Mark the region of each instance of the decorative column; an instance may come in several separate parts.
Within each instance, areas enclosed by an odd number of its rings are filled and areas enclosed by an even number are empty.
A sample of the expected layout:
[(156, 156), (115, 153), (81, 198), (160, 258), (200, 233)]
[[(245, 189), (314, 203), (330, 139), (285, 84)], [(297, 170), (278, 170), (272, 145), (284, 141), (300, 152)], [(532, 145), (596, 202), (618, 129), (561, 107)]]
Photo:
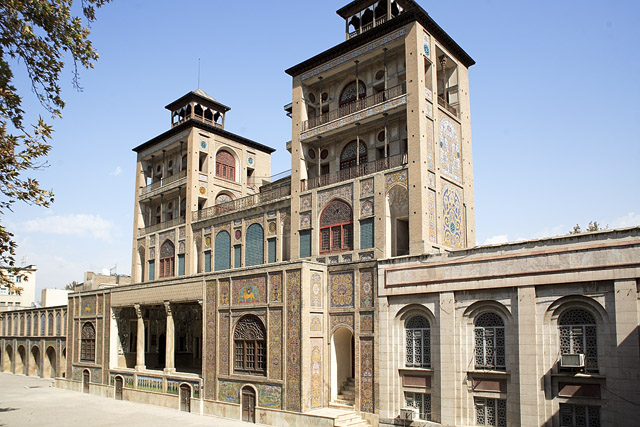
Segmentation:
[(172, 314), (171, 305), (169, 301), (165, 301), (164, 306), (166, 315), (165, 350), (165, 364), (164, 373), (171, 373), (175, 372), (175, 335), (174, 320)]
[(136, 359), (136, 363), (135, 370), (143, 370), (146, 368), (145, 363), (145, 332), (144, 321), (142, 317), (141, 307), (140, 304), (135, 304), (134, 306), (137, 318), (137, 336)]
[(447, 94), (447, 84), (446, 69), (447, 57), (443, 54), (439, 59), (440, 65), (441, 65), (443, 84), (443, 100), (446, 104), (445, 105), (449, 104), (448, 103)]

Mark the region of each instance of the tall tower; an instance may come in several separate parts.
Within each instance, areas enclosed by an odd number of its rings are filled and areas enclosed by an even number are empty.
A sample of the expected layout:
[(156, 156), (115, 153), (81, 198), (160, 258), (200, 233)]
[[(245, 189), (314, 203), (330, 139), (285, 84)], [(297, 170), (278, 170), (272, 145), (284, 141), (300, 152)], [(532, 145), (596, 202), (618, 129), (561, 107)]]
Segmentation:
[[(336, 12), (345, 20), (346, 41), (287, 70), (294, 80), (291, 112), (293, 129), (290, 149), (292, 157), (292, 183), (301, 183), (292, 187), (292, 226), (300, 228), (292, 236), (292, 254), (321, 259), (326, 255), (343, 257), (339, 261), (414, 255), (474, 245), (475, 239), (468, 69), (475, 62), (454, 40), (441, 29), (421, 7), (411, 0), (354, 1)], [(353, 224), (340, 224), (340, 209), (353, 211)], [(337, 197), (349, 206), (328, 206), (326, 202)]]
[(257, 193), (260, 186), (270, 181), (270, 154), (276, 150), (225, 130), (225, 117), (230, 108), (219, 102), (200, 89), (187, 94), (166, 106), (171, 113), (171, 129), (135, 148), (137, 159), (134, 211), (134, 229), (132, 263), (132, 274), (134, 283), (212, 271), (212, 260), (211, 242), (194, 231), (191, 224), (215, 205), (223, 206), (237, 199)]

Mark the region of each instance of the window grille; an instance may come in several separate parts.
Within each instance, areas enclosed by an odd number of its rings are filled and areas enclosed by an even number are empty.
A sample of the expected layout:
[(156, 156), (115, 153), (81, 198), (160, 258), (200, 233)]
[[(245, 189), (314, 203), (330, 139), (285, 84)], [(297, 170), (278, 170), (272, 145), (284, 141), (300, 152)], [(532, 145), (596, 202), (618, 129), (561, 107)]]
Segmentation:
[(430, 325), (427, 319), (422, 316), (414, 316), (407, 321), (405, 325), (406, 331), (406, 367), (420, 367), (427, 368), (431, 366), (430, 343)]
[(419, 418), (423, 420), (431, 420), (431, 394), (406, 392), (405, 397), (406, 407), (412, 407), (417, 408), (419, 412)]
[(480, 398), (475, 398), (476, 425), (506, 427), (507, 425), (507, 421), (506, 400), (502, 399)]
[(95, 327), (90, 323), (88, 322), (83, 325), (81, 333), (81, 360), (86, 361), (95, 361)]
[(600, 416), (600, 408), (596, 406), (577, 405), (567, 404), (560, 404), (560, 427), (601, 427)]
[(266, 374), (266, 335), (264, 327), (258, 316), (248, 315), (240, 319), (237, 324), (234, 333), (235, 351), (234, 362), (235, 371), (258, 374)]
[(476, 319), (474, 331), (475, 333), (475, 367), (479, 369), (503, 370), (506, 368), (505, 345), (505, 332), (504, 323), (501, 317), (494, 313), (483, 313)]
[(320, 234), (321, 252), (327, 252), (353, 249), (353, 216), (351, 207), (345, 202), (341, 200), (333, 200), (323, 211), (320, 217)]
[(587, 369), (598, 370), (598, 365), (597, 326), (593, 315), (582, 309), (570, 309), (563, 313), (558, 320), (560, 341), (561, 354), (585, 354), (585, 365)]

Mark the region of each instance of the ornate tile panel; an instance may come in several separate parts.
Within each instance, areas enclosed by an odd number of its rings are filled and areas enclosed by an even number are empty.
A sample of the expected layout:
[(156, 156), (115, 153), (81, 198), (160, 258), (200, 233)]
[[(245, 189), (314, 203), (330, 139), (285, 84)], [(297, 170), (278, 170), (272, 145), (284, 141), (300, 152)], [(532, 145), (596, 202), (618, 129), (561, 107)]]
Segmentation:
[(81, 312), (81, 316), (91, 315), (95, 315), (96, 313), (96, 301), (95, 296), (85, 296), (87, 297), (82, 297), (81, 304), (82, 305)]
[(268, 223), (267, 230), (269, 235), (275, 235), (277, 230), (277, 226), (275, 221), (269, 221)]
[(312, 208), (312, 196), (313, 195), (310, 194), (306, 195), (300, 196), (300, 210), (302, 211), (311, 210)]
[(282, 303), (283, 301), (282, 277), (282, 273), (273, 273), (269, 275), (270, 281), (270, 302), (275, 303)]
[(429, 241), (435, 243), (437, 242), (436, 227), (436, 194), (435, 190), (428, 190), (427, 196), (428, 212), (429, 234)]
[(436, 177), (435, 173), (431, 172), (428, 172), (428, 186), (435, 190), (436, 187)]
[(451, 247), (460, 248), (463, 246), (463, 236), (462, 232), (463, 222), (462, 203), (461, 190), (454, 186), (444, 182), (442, 196), (443, 233), (443, 244)]
[(390, 188), (394, 185), (399, 183), (407, 187), (408, 185), (408, 179), (407, 170), (405, 169), (400, 171), (386, 175), (385, 177), (386, 187), (386, 191), (388, 192)]
[(221, 306), (228, 306), (230, 303), (230, 284), (228, 279), (224, 280), (220, 280), (219, 284), (220, 288), (220, 302), (219, 302)]
[(440, 120), (439, 132), (440, 148), (440, 166), (442, 174), (459, 182), (461, 181), (461, 150), (459, 136), (459, 125), (454, 122), (444, 115), (441, 115)]
[(230, 325), (230, 317), (229, 313), (224, 313), (221, 315), (220, 326), (220, 349), (219, 347), (220, 355), (220, 374), (225, 375), (229, 375), (229, 365), (230, 361), (229, 357), (230, 345), (229, 333)]
[(265, 275), (257, 276), (233, 280), (233, 304), (237, 304), (241, 305), (257, 303), (266, 303), (266, 281), (267, 279)]
[(216, 302), (216, 281), (206, 282), (206, 296), (205, 303), (206, 325), (206, 339), (207, 345), (205, 346), (206, 350), (205, 391), (205, 398), (214, 399), (215, 373), (215, 344), (217, 340), (215, 323), (216, 317), (215, 300)]
[(269, 408), (280, 409), (282, 402), (282, 387), (275, 385), (260, 384), (258, 387), (258, 406), (263, 407)]
[(279, 310), (272, 310), (269, 314), (269, 377), (275, 379), (282, 379), (282, 312)]
[(362, 217), (368, 217), (374, 215), (374, 199), (372, 198), (368, 198), (370, 199), (366, 199), (361, 202), (360, 215)]
[(178, 253), (180, 254), (184, 254), (186, 251), (185, 241), (180, 241), (179, 244), (178, 249)]
[(310, 338), (311, 353), (310, 374), (310, 409), (322, 408), (323, 404), (322, 370), (322, 360), (323, 338)]
[(165, 232), (159, 234), (159, 241), (161, 245), (167, 240), (171, 241), (175, 246), (175, 230)]
[(214, 228), (214, 232), (213, 234), (217, 235), (220, 231), (224, 231), (222, 230), (229, 232), (231, 235), (231, 224), (229, 223), (224, 223), (226, 224), (216, 225)]
[(339, 315), (330, 315), (331, 331), (332, 333), (338, 326), (348, 326), (352, 331), (355, 330), (354, 325), (354, 314), (341, 314)]
[(185, 239), (186, 237), (186, 227), (180, 227), (179, 230), (179, 239)]
[(434, 132), (434, 124), (432, 120), (426, 119), (426, 134), (427, 156), (427, 165), (430, 170), (435, 170), (435, 155)]
[(318, 205), (317, 212), (320, 213), (329, 202), (335, 198), (338, 197), (348, 202), (352, 207), (353, 203), (353, 184), (348, 184), (342, 186), (319, 192), (318, 193)]
[(373, 307), (374, 303), (373, 282), (373, 271), (368, 270), (360, 272), (360, 307), (365, 308)]
[(360, 316), (360, 332), (363, 334), (372, 334), (374, 330), (374, 318), (373, 313), (362, 313)]
[[(430, 103), (426, 103), (425, 105), (425, 109), (427, 117), (432, 118), (433, 118), (433, 105)], [(427, 92), (430, 93), (430, 91)]]
[(374, 179), (372, 178), (367, 178), (369, 179), (365, 179), (360, 182), (360, 197), (362, 198), (374, 195)]
[(277, 215), (277, 211), (268, 211), (267, 214), (267, 218), (275, 218)]
[(312, 308), (323, 308), (323, 291), (324, 287), (323, 278), (323, 272), (317, 271), (312, 271), (310, 278), (310, 304)]
[(374, 413), (374, 369), (373, 360), (374, 362), (373, 339), (360, 338), (360, 355), (361, 367), (360, 372), (361, 376), (360, 381), (360, 410), (363, 412)]
[(218, 393), (218, 400), (226, 402), (237, 403), (240, 401), (239, 394), (241, 384), (236, 382), (220, 380), (219, 382)]
[(264, 222), (264, 217), (261, 215), (250, 219), (247, 219), (245, 222), (246, 227), (248, 227), (253, 224), (256, 223), (263, 224)]
[(301, 409), (301, 273), (298, 269), (297, 271), (288, 271), (286, 276), (287, 296), (287, 340), (286, 351), (287, 363), (286, 370), (287, 374), (286, 381), (286, 409), (292, 411), (299, 412)]
[(310, 331), (313, 332), (317, 332), (322, 333), (323, 331), (323, 314), (319, 313), (313, 313), (311, 314), (310, 315)]
[(300, 229), (306, 229), (311, 228), (311, 215), (310, 211), (305, 213), (301, 213), (300, 216)]
[(431, 49), (430, 48), (430, 37), (426, 32), (424, 33), (423, 34), (423, 45), (424, 53), (426, 57), (430, 57), (430, 53)]
[(354, 287), (353, 272), (342, 272), (340, 273), (335, 273), (330, 275), (330, 299), (332, 308), (339, 308), (354, 307)]

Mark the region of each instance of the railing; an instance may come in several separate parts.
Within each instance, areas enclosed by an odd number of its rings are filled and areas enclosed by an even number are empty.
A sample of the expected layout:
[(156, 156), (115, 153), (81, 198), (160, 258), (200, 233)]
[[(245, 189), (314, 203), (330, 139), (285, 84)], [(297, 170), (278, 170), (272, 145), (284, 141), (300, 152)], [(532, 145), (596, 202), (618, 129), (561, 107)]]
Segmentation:
[(387, 20), (387, 15), (383, 15), (383, 16), (376, 18), (375, 21), (365, 25), (358, 29), (348, 34), (348, 38), (350, 39), (371, 29), (380, 25), (384, 24)]
[(283, 198), (290, 196), (291, 192), (290, 183), (267, 191), (219, 204), (192, 213), (192, 219), (194, 222), (212, 218), (223, 215), (264, 204)]
[(193, 112), (183, 117), (177, 117), (178, 119), (176, 122), (172, 123), (172, 127), (178, 126), (186, 121), (191, 119), (195, 119), (206, 123), (216, 127), (223, 128), (222, 124), (220, 124), (212, 120), (196, 114)]
[(174, 227), (185, 223), (185, 217), (182, 217), (167, 221), (153, 225), (140, 229), (138, 235), (143, 236), (158, 231)]
[(337, 109), (310, 119), (303, 123), (303, 131), (316, 127), (340, 118), (373, 106), (402, 95), (406, 94), (406, 84), (403, 83), (386, 90), (346, 104)]
[(140, 197), (152, 191), (162, 187), (170, 184), (183, 178), (186, 178), (187, 171), (183, 170), (169, 177), (160, 179), (160, 180), (153, 183), (142, 188), (140, 192)]
[(301, 181), (301, 191), (309, 190), (341, 182), (359, 177), (378, 172), (408, 164), (407, 154), (405, 153), (366, 163), (350, 168), (304, 181)]
[(457, 117), (458, 115), (457, 109), (446, 102), (445, 99), (439, 96), (438, 97), (438, 104), (442, 107), (444, 108)]

